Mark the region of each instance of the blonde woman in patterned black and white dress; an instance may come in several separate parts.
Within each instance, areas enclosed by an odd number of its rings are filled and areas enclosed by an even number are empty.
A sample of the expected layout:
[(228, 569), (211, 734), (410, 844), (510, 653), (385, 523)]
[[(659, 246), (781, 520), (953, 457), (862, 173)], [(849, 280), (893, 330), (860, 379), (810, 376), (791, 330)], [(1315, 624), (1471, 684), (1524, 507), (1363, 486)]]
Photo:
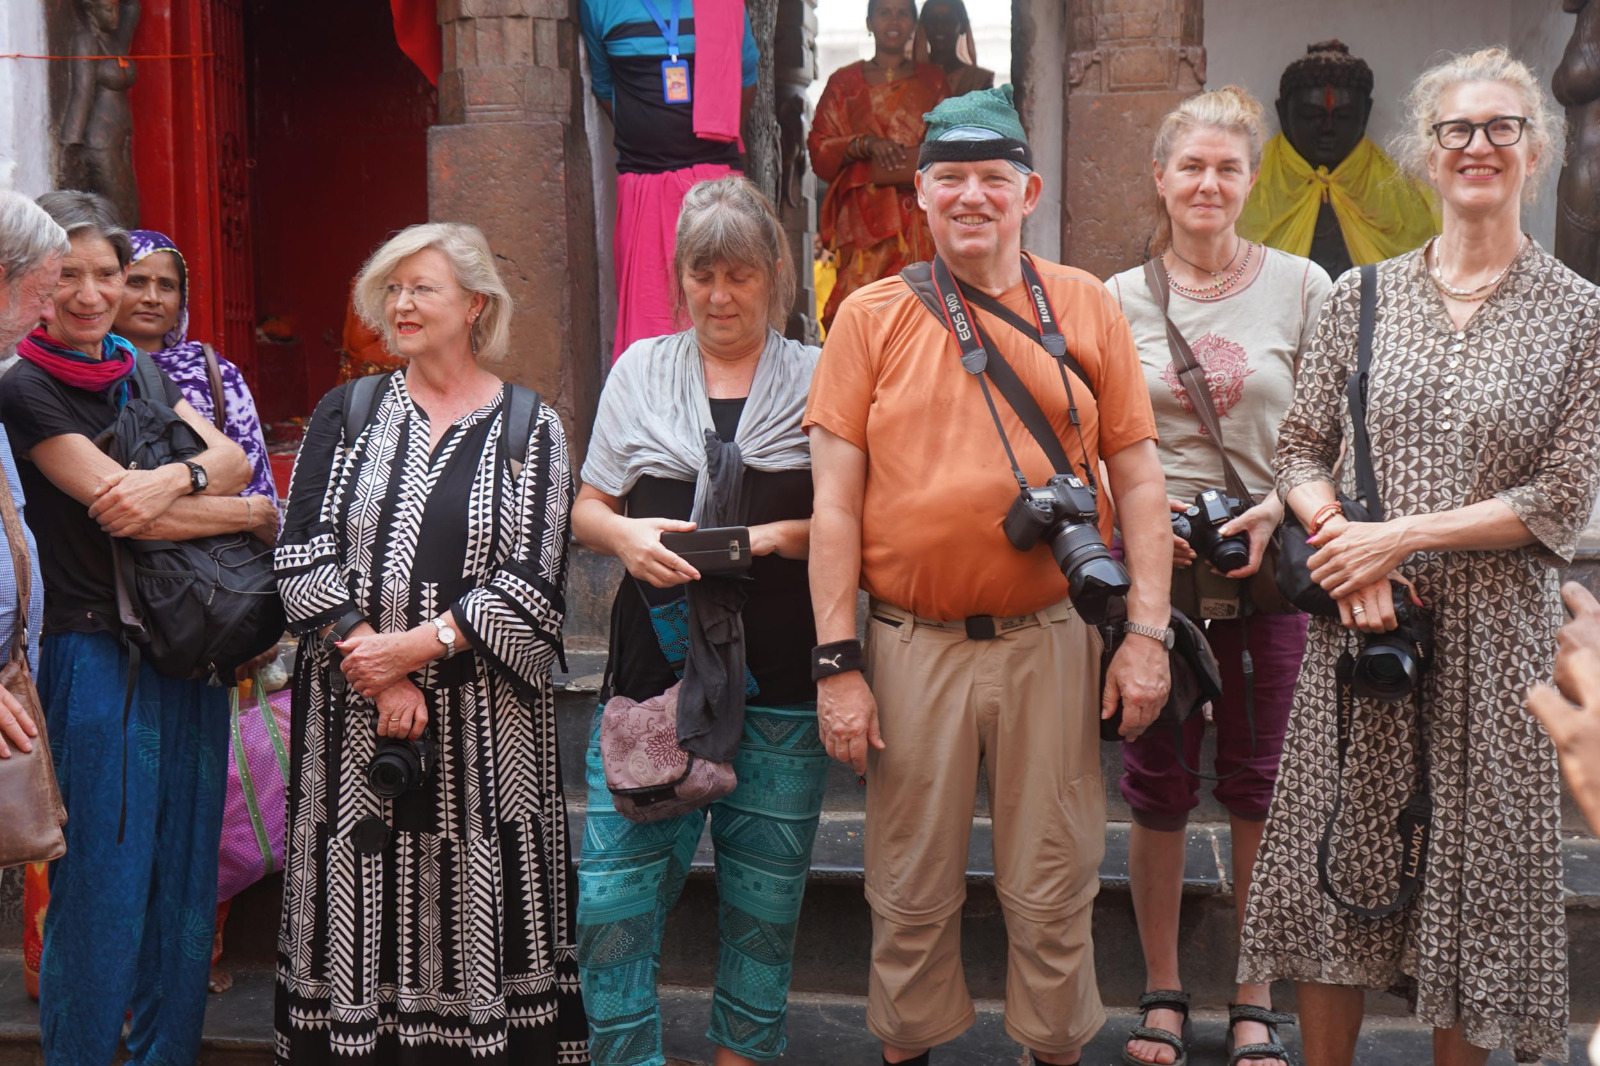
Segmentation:
[[(1434, 1027), (1435, 1063), (1481, 1064), (1493, 1048), (1508, 1047), (1520, 1063), (1567, 1056), (1567, 959), (1559, 837), (1559, 782), (1553, 746), (1523, 705), (1530, 685), (1549, 677), (1560, 618), (1556, 568), (1570, 560), (1600, 479), (1600, 293), (1524, 236), (1520, 211), (1537, 179), (1559, 168), (1564, 123), (1528, 69), (1498, 48), (1450, 60), (1422, 75), (1411, 92), (1406, 156), (1435, 183), (1443, 208), (1442, 235), (1425, 248), (1380, 264), (1367, 423), (1385, 522), (1353, 524), (1334, 516), (1317, 532), (1312, 574), (1340, 603), (1341, 621), (1314, 619), (1242, 938), (1240, 981), (1297, 980), (1307, 1066), (1345, 1066), (1353, 1061), (1365, 989), (1394, 989), (1409, 997), (1417, 1020)], [(1395, 898), (1400, 880), (1399, 814), (1425, 774), (1434, 809), (1419, 891), (1396, 915), (1369, 919), (1336, 907), (1319, 887), (1316, 852), (1337, 784), (1335, 661), (1359, 636), (1395, 628), (1390, 575), (1410, 581), (1434, 620), (1437, 649), (1414, 700), (1396, 705), (1356, 700), (1328, 873), (1341, 896), (1369, 909)], [(1309, 529), (1334, 494), (1332, 468), (1351, 427), (1343, 390), (1357, 359), (1359, 275), (1350, 271), (1336, 286), (1302, 368), (1274, 461), (1278, 490)], [(1344, 463), (1343, 488), (1353, 492), (1352, 463)]]
[[(439, 223), (408, 227), (376, 252), (356, 282), (356, 309), (408, 365), (384, 380), (368, 419), (344, 407), (362, 380), (330, 391), (313, 416), (296, 464), (276, 563), (290, 625), (302, 637), (296, 670), (288, 851), (276, 994), (276, 1062), (427, 1066), (562, 1066), (589, 1062), (573, 940), (574, 885), (559, 778), (551, 676), (563, 615), (567, 522), (573, 488), (561, 423), (549, 406), (534, 407), (481, 365), (499, 365), (508, 348), (510, 300), (483, 235), (472, 226)], [(418, 786), (389, 800), (373, 790), (365, 772), (379, 742), (419, 738), (427, 727), (436, 745), (436, 764)]]

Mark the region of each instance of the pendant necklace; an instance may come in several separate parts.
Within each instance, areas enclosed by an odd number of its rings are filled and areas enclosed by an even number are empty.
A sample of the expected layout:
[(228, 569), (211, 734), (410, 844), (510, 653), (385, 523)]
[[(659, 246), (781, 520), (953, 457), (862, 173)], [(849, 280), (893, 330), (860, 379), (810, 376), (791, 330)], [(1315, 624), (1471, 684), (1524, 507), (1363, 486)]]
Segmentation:
[(1490, 280), (1470, 290), (1456, 287), (1446, 282), (1443, 276), (1436, 247), (1437, 237), (1431, 238), (1425, 249), (1425, 263), (1431, 258), (1429, 269), (1430, 277), (1438, 291), (1451, 298), (1463, 302), (1475, 302), (1486, 298), (1504, 279), (1525, 250), (1531, 238), (1525, 233), (1516, 253), (1500, 272)]
[[(1233, 289), (1248, 270), (1253, 258), (1256, 242), (1244, 241), (1244, 256), (1238, 266), (1231, 274), (1223, 277), (1220, 271), (1210, 271), (1191, 262), (1172, 249), (1175, 257), (1195, 269), (1210, 273), (1215, 280), (1212, 285), (1202, 288), (1192, 288), (1178, 283), (1172, 274), (1168, 272), (1168, 284), (1173, 291), (1191, 299), (1203, 301), (1219, 299)], [(1238, 256), (1237, 246), (1234, 257)]]
[(892, 83), (896, 76), (896, 72), (900, 70), (904, 65), (904, 63), (893, 68), (889, 68), (882, 66), (875, 56), (868, 61), (882, 74), (886, 83)]

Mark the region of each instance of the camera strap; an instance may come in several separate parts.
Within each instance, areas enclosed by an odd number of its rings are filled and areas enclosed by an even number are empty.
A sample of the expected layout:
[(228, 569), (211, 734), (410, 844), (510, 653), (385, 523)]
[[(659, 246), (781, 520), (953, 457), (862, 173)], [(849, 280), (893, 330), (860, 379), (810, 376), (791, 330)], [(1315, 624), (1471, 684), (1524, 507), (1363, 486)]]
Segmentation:
[[(964, 369), (977, 378), (1016, 479), (1023, 491), (1029, 487), (1002, 423), (988, 383), (992, 381), (1044, 453), (1057, 473), (1070, 473), (1074, 466), (1043, 410), (974, 317), (967, 301), (974, 296), (992, 299), (955, 281), (941, 257), (935, 257), (930, 268), (919, 263), (901, 273), (920, 299), (943, 320), (958, 344)], [(1073, 390), (1067, 371), (1066, 345), (1036, 269), (1025, 255), (1021, 261), (1024, 280), (1031, 294), (1038, 322), (1038, 332), (1023, 331), (1036, 339), (1059, 369), (1068, 402), (1069, 420), (1078, 435), (1085, 483), (1093, 489), (1098, 483), (1087, 452)], [(1072, 359), (1073, 372), (1082, 375), (1082, 367)], [(1007, 309), (1006, 320), (1017, 317)]]
[[(1342, 897), (1333, 885), (1328, 869), (1332, 839), (1343, 804), (1343, 785), (1356, 701), (1354, 697), (1355, 657), (1347, 650), (1338, 661), (1336, 673), (1337, 695), (1336, 741), (1337, 765), (1332, 807), (1318, 845), (1317, 866), (1319, 885), (1323, 893), (1341, 909), (1363, 918), (1374, 919), (1394, 914), (1405, 906), (1415, 894), (1424, 874), (1432, 811), (1427, 764), (1424, 758), (1416, 792), (1400, 813), (1398, 827), (1401, 843), (1401, 861), (1399, 885), (1396, 895), (1390, 902), (1376, 907), (1365, 907), (1351, 903)], [(1417, 724), (1419, 749), (1423, 749), (1422, 724), (1419, 716)]]
[(1222, 461), (1225, 484), (1229, 494), (1253, 507), (1257, 502), (1237, 471), (1224, 446), (1221, 426), (1212, 391), (1204, 368), (1169, 315), (1170, 287), (1161, 257), (1157, 256), (1145, 262), (1144, 273), (1148, 289), (1162, 311), (1172, 366), (1188, 397), (1192, 410), (1217, 449)]

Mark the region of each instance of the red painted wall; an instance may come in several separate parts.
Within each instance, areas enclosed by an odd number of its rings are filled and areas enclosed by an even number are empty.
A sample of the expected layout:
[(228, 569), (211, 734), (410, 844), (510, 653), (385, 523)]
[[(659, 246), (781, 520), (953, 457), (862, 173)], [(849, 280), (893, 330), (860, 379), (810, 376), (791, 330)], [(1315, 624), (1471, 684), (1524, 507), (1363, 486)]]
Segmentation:
[(366, 258), (386, 237), (407, 225), (427, 220), (427, 129), (436, 119), (436, 90), (396, 46), (388, 0), (248, 0), (244, 39), (250, 63), (251, 142), (256, 321), (278, 318), (288, 326), (293, 342), (257, 344), (257, 399), (264, 422), (309, 415), (319, 398), (335, 384), (348, 285)]

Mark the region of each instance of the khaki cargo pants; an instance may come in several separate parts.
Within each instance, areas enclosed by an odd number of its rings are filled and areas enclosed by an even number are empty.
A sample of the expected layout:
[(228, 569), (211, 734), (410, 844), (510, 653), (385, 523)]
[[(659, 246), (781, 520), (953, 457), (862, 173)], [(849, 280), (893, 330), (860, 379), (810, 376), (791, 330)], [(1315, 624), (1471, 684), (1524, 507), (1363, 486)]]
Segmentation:
[(1098, 747), (1098, 637), (1066, 603), (1021, 618), (997, 619), (995, 639), (970, 639), (962, 622), (930, 622), (875, 600), (869, 614), (865, 673), (878, 704), (884, 749), (868, 754), (865, 893), (874, 915), (867, 1023), (874, 1034), (892, 1046), (915, 1049), (950, 1041), (976, 1020), (960, 956), (960, 911), (966, 895), (967, 857), (980, 762), (986, 767), (993, 828), (995, 881), (1009, 940), (1005, 1009), (1006, 1031), (1019, 1043), (1047, 1054), (1069, 1054), (1085, 1045), (1105, 1021), (1094, 972), (1090, 917), (1104, 848), (1105, 806)]

